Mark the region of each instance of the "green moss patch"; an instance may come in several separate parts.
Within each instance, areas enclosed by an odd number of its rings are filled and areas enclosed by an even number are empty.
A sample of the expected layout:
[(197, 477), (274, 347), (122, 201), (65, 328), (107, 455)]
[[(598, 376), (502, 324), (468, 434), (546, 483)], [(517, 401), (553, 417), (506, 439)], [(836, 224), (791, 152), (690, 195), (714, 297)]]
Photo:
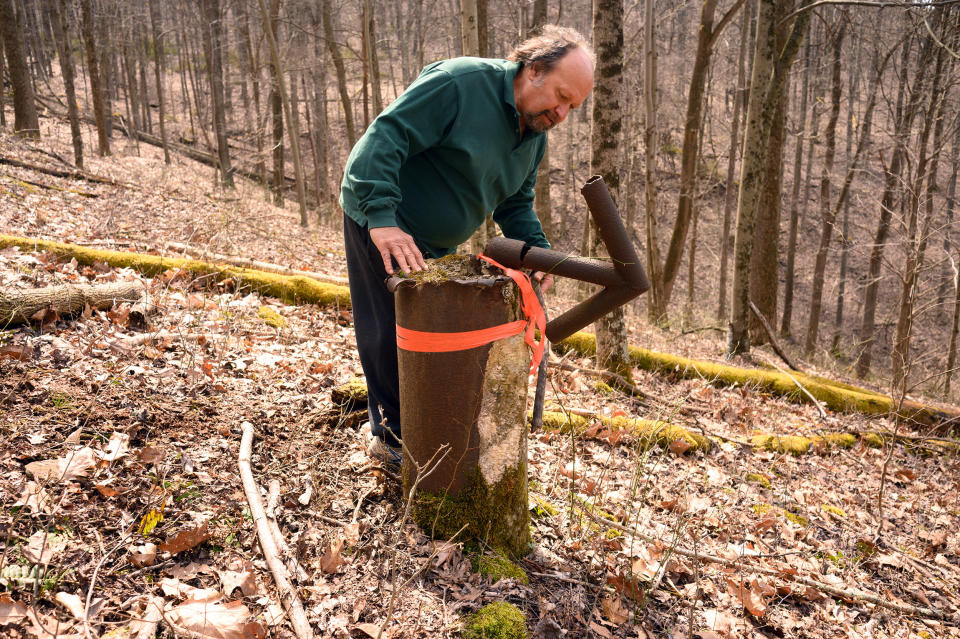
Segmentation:
[(546, 518), (556, 516), (559, 512), (548, 500), (534, 494), (532, 497), (534, 503), (530, 509), (535, 518)]
[(526, 619), (522, 611), (514, 605), (507, 602), (496, 602), (487, 605), (466, 618), (462, 633), (463, 639), (527, 639)]
[(287, 303), (314, 303), (322, 306), (333, 305), (350, 307), (349, 291), (347, 287), (325, 283), (303, 276), (290, 276), (190, 259), (91, 248), (78, 245), (0, 234), (0, 248), (17, 246), (26, 251), (44, 251), (66, 258), (74, 258), (81, 264), (105, 263), (117, 268), (130, 268), (151, 277), (170, 269), (180, 269), (191, 275), (213, 275), (217, 281), (234, 280), (239, 288), (247, 288), (279, 299)]
[(331, 398), (332, 402), (346, 412), (352, 411), (361, 408), (367, 403), (368, 397), (368, 393), (365, 379), (360, 377), (355, 377), (342, 384), (335, 387), (331, 390)]
[(470, 557), (471, 565), (472, 569), (476, 572), (491, 579), (494, 583), (503, 578), (510, 578), (524, 584), (529, 584), (529, 579), (525, 571), (519, 566), (501, 554), (491, 555), (485, 555), (477, 554)]
[(821, 504), (821, 510), (831, 515), (841, 518), (846, 518), (846, 512), (841, 508), (827, 504)]
[[(817, 401), (838, 412), (856, 412), (869, 415), (884, 415), (895, 411), (896, 405), (890, 397), (865, 389), (820, 377), (793, 372), (789, 375), (774, 370), (748, 369), (681, 357), (629, 346), (631, 364), (645, 370), (692, 379), (704, 379), (716, 384), (750, 386), (799, 402), (810, 402), (811, 398), (798, 387), (798, 381)], [(936, 424), (952, 418), (960, 417), (960, 409), (927, 405), (907, 401), (903, 405), (899, 416), (926, 424)], [(594, 335), (579, 331), (553, 347), (561, 352), (573, 351), (585, 356), (596, 355), (596, 343)]]
[[(673, 441), (682, 440), (689, 444), (691, 450), (710, 450), (713, 444), (709, 439), (686, 429), (668, 422), (618, 417), (611, 418), (598, 416), (600, 423), (611, 430), (624, 432), (636, 438), (644, 449), (654, 446), (668, 447)], [(565, 432), (583, 433), (589, 428), (590, 420), (584, 417), (562, 412), (544, 411), (543, 420), (543, 429)]]
[(748, 473), (744, 476), (747, 482), (757, 484), (766, 489), (771, 489), (771, 484), (768, 478), (762, 474), (756, 473)]
[[(466, 528), (456, 539), (479, 539), (488, 546), (513, 557), (519, 557), (526, 553), (530, 542), (529, 517), (526, 486), (525, 464), (520, 464), (506, 470), (500, 480), (493, 485), (487, 484), (479, 468), (475, 469), (466, 485), (455, 496), (444, 493), (436, 494), (421, 490), (414, 498), (413, 519), (423, 531), (437, 539), (450, 539), (455, 537), (465, 524)], [(408, 476), (409, 464), (403, 465), (405, 491), (412, 485), (413, 477)]]
[(767, 435), (756, 435), (751, 438), (751, 443), (754, 447), (781, 453), (787, 453), (797, 456), (804, 454), (810, 451), (814, 443), (812, 439), (800, 436), (789, 436)]
[(281, 329), (286, 326), (286, 319), (276, 311), (266, 306), (261, 306), (258, 312), (258, 317), (264, 320), (266, 324), (275, 328)]

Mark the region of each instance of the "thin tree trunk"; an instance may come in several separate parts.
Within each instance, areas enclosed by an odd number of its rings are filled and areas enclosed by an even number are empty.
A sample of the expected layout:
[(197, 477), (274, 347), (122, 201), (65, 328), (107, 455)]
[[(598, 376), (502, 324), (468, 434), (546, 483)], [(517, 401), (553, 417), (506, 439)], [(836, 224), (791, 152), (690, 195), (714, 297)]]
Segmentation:
[(9, 75), (13, 95), (14, 115), (14, 132), (19, 135), (33, 138), (40, 137), (40, 131), (32, 78), (29, 71), (23, 40), (23, 26), (20, 21), (13, 0), (0, 0), (0, 30), (2, 30), (3, 44), (7, 61), (7, 71)]
[(656, 92), (657, 86), (655, 24), (655, 12), (652, 0), (646, 0), (645, 5), (644, 32), (644, 118), (645, 174), (645, 202), (647, 271), (651, 286), (647, 301), (648, 319), (655, 324), (662, 324), (666, 319), (666, 301), (659, 252), (657, 226), (657, 178), (656, 174), (657, 150)]
[(336, 71), (338, 88), (341, 100), (346, 126), (348, 147), (352, 149), (357, 139), (354, 124), (351, 103), (346, 78), (346, 73), (342, 57), (334, 37), (334, 28), (330, 0), (321, 0), (324, 35), (330, 55)]
[(840, 111), (842, 90), (841, 67), (842, 45), (847, 25), (846, 15), (841, 15), (841, 22), (830, 39), (833, 53), (831, 83), (831, 108), (825, 133), (825, 146), (821, 177), (820, 196), (821, 220), (822, 225), (819, 245), (815, 260), (809, 316), (804, 347), (805, 352), (809, 357), (817, 346), (826, 262), (832, 237), (835, 231), (836, 211), (831, 205), (830, 188), (836, 148), (836, 129)]
[(943, 392), (945, 396), (949, 397), (951, 389), (951, 378), (957, 362), (957, 354), (958, 332), (960, 332), (960, 271), (956, 262), (951, 259), (950, 262), (953, 269), (954, 303), (953, 312), (953, 316), (948, 355), (944, 377)]
[[(946, 192), (944, 237), (943, 246), (945, 256), (949, 256), (951, 246), (950, 237), (957, 200), (957, 191), (958, 171), (960, 171), (960, 125), (955, 130), (951, 161), (952, 168)], [(941, 281), (937, 295), (937, 308), (942, 307), (945, 298), (947, 282), (950, 277), (949, 268), (945, 261), (945, 269), (941, 276)]]
[(164, 161), (168, 166), (171, 162), (165, 122), (166, 118), (166, 110), (165, 95), (163, 83), (163, 51), (164, 45), (163, 36), (160, 26), (160, 20), (158, 0), (149, 0), (149, 9), (154, 51), (154, 76), (158, 100), (158, 122), (164, 154)]
[(99, 67), (98, 54), (96, 46), (96, 34), (92, 0), (80, 0), (83, 36), (87, 63), (87, 73), (89, 80), (98, 137), (98, 152), (100, 156), (110, 156), (110, 146), (107, 128), (107, 117), (105, 101), (105, 93)]
[(784, 302), (780, 333), (785, 336), (791, 333), (790, 325), (792, 317), (796, 253), (799, 222), (799, 196), (802, 173), (803, 141), (806, 134), (806, 122), (811, 70), (811, 37), (805, 42), (804, 65), (800, 106), (799, 110), (794, 119), (799, 125), (796, 136), (793, 179), (791, 198), (788, 236), (785, 271), (784, 276)]
[(251, 78), (254, 107), (253, 119), (257, 150), (256, 171), (261, 177), (261, 182), (266, 189), (268, 185), (264, 149), (264, 128), (261, 124), (261, 90), (259, 61), (252, 44), (248, 15), (245, 0), (241, 0), (237, 4), (243, 47), (246, 55), (247, 71)]
[(70, 123), (72, 143), (74, 151), (75, 164), (78, 169), (83, 170), (83, 143), (76, 97), (75, 84), (75, 73), (69, 27), (70, 23), (67, 19), (69, 8), (66, 0), (47, 0), (50, 11), (50, 20), (57, 44), (61, 70), (66, 95), (68, 118)]
[(274, 6), (269, 14), (266, 8), (264, 0), (258, 0), (264, 24), (264, 29), (268, 42), (273, 65), (277, 79), (277, 86), (290, 130), (291, 149), (295, 171), (296, 186), (300, 213), (301, 225), (307, 227), (309, 222), (307, 214), (304, 177), (299, 145), (299, 131), (298, 120), (292, 112), (292, 106), (288, 97), (283, 80), (282, 65), (275, 35), (276, 24), (275, 19), (279, 9), (279, 0), (274, 0)]
[[(729, 252), (730, 245), (729, 241), (733, 207), (735, 200), (736, 159), (740, 147), (739, 140), (739, 128), (741, 116), (741, 107), (745, 102), (746, 91), (745, 80), (746, 54), (751, 11), (745, 11), (741, 17), (737, 83), (735, 91), (730, 143), (728, 158), (727, 177), (725, 186), (724, 207), (721, 242), (721, 250), (717, 319), (726, 317), (727, 313), (726, 307)], [(750, 0), (750, 7), (754, 5), (754, 0)]]
[(222, 50), (223, 32), (221, 18), (221, 9), (219, 0), (203, 0), (204, 19), (202, 26), (208, 81), (210, 85), (212, 108), (212, 117), (217, 145), (217, 154), (223, 187), (234, 188), (234, 182), (227, 136), (223, 75)]

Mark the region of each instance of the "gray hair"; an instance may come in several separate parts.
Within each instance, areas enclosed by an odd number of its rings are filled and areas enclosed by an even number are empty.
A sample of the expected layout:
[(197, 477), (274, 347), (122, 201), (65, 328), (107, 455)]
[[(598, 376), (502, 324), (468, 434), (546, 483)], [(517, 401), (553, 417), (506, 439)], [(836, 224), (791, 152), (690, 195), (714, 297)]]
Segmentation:
[(574, 49), (582, 49), (588, 56), (591, 62), (595, 64), (595, 57), (591, 47), (584, 37), (575, 29), (548, 24), (542, 27), (538, 35), (532, 37), (521, 43), (507, 56), (508, 60), (520, 63), (522, 67), (531, 66), (539, 64), (541, 69), (545, 72), (552, 70), (561, 59)]

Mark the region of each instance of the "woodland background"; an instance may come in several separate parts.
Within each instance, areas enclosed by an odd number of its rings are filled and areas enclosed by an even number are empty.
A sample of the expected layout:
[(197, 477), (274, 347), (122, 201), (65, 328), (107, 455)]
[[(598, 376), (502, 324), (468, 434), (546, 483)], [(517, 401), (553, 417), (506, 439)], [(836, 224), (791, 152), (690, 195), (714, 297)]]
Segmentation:
[[(545, 21), (578, 28), (593, 41), (598, 57), (597, 87), (591, 99), (552, 132), (535, 203), (552, 243), (560, 250), (602, 257), (577, 190), (592, 174), (602, 173), (646, 262), (652, 291), (596, 327), (599, 355), (567, 353), (551, 367), (547, 399), (556, 424), (528, 438), (535, 549), (518, 563), (529, 579), (482, 574), (467, 547), (429, 539), (406, 521), (400, 490), (365, 455), (355, 430), (364, 417), (336, 392), (359, 373), (351, 316), (338, 300), (290, 306), (237, 278), (179, 267), (160, 273), (85, 257), (59, 259), (35, 242), (0, 236), (0, 293), (93, 283), (141, 286), (157, 306), (144, 325), (131, 304), (67, 315), (44, 310), (27, 325), (0, 330), (0, 489), (3, 493), (0, 632), (26, 636), (140, 635), (189, 624), (229, 637), (293, 634), (263, 562), (235, 466), (242, 423), (256, 425), (253, 461), (261, 485), (272, 484), (274, 519), (309, 578), (296, 580), (310, 624), (319, 636), (456, 636), (466, 616), (487, 602), (509, 601), (521, 607), (534, 636), (721, 636), (956, 637), (959, 567), (956, 445), (949, 411), (935, 427), (841, 409), (796, 391), (823, 378), (786, 374), (788, 393), (750, 378), (732, 381), (670, 358), (673, 354), (773, 368), (749, 302), (769, 321), (771, 332), (802, 368), (878, 388), (896, 403), (910, 393), (954, 402), (958, 300), (956, 227), (960, 1), (897, 3), (763, 0), (684, 2), (390, 2), (1, 0), (0, 227), (19, 236), (162, 256), (223, 254), (291, 267), (341, 285), (344, 269), (336, 195), (346, 154), (367, 123), (432, 60), (472, 52), (499, 57)], [(549, 309), (564, 307), (584, 292), (562, 281), (547, 298)], [(628, 343), (667, 352), (659, 369), (642, 366)], [(651, 441), (645, 420), (676, 425), (678, 439)], [(143, 627), (142, 620), (162, 608), (175, 623)], [(200, 620), (189, 602), (207, 598)], [(486, 228), (466, 250), (482, 247)]]

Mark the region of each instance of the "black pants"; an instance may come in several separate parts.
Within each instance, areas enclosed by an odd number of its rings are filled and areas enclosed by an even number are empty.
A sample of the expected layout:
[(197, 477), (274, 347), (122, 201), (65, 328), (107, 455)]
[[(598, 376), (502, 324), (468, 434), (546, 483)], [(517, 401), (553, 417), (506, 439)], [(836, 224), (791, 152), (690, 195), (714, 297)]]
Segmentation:
[(373, 434), (395, 445), (394, 437), (400, 439), (400, 411), (395, 309), (393, 294), (384, 286), (387, 276), (379, 250), (374, 245), (366, 228), (360, 226), (348, 216), (344, 215), (344, 240), (352, 308), (358, 353), (367, 383), (369, 417)]

